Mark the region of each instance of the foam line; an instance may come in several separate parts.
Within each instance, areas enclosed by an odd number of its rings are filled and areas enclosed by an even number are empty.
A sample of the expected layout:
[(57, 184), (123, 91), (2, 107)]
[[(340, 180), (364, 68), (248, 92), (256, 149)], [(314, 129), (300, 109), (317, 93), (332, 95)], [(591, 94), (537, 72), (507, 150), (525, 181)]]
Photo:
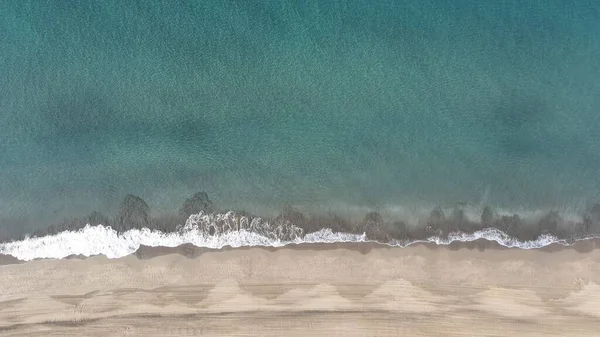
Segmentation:
[[(133, 253), (142, 245), (154, 247), (158, 246), (173, 247), (188, 243), (200, 247), (218, 249), (228, 246), (234, 247), (251, 246), (267, 246), (278, 247), (290, 244), (315, 243), (368, 242), (366, 235), (334, 232), (327, 228), (311, 233), (303, 234), (301, 229), (289, 223), (270, 223), (257, 218), (250, 220), (244, 217), (237, 217), (232, 212), (220, 214), (198, 214), (190, 216), (185, 225), (176, 232), (168, 233), (146, 229), (133, 229), (120, 234), (110, 227), (99, 225), (86, 227), (77, 231), (66, 231), (50, 236), (27, 238), (21, 241), (0, 244), (0, 253), (14, 256), (19, 259), (27, 261), (39, 258), (64, 258), (71, 255), (80, 255), (84, 256), (103, 255), (109, 258), (119, 258)], [(451, 233), (447, 238), (431, 237), (427, 239), (408, 242), (391, 241), (388, 245), (404, 247), (417, 242), (428, 242), (440, 245), (447, 245), (455, 241), (466, 242), (483, 239), (496, 242), (502, 246), (526, 249), (540, 248), (555, 243), (566, 244), (566, 242), (550, 235), (542, 235), (536, 240), (523, 242), (511, 237), (496, 228), (487, 228), (470, 234), (462, 233)]]

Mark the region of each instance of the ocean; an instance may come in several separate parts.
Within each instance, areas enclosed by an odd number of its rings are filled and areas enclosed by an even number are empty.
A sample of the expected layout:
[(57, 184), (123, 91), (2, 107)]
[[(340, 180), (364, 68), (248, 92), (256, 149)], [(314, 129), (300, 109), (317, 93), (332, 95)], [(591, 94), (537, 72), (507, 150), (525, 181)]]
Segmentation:
[[(80, 238), (107, 232), (110, 237), (152, 229), (178, 237), (172, 241), (157, 239), (151, 244), (197, 243), (212, 246), (301, 242), (307, 233), (320, 233), (321, 240), (376, 240), (394, 243), (452, 235), (516, 238), (522, 247), (537, 247), (542, 242), (594, 236), (600, 232), (600, 7), (599, 1), (505, 1), (499, 2), (427, 0), (385, 1), (266, 1), (53, 1), (9, 0), (0, 2), (0, 239), (20, 243), (76, 229)], [(224, 241), (222, 228), (224, 221), (238, 236)], [(67, 256), (63, 253), (38, 253), (31, 247), (27, 256)], [(239, 238), (242, 226), (245, 234), (260, 236), (254, 241)], [(201, 223), (202, 241), (189, 230)], [(131, 249), (142, 240), (121, 238)], [(0, 253), (10, 253), (14, 244), (0, 246)], [(222, 219), (207, 224), (197, 219)]]

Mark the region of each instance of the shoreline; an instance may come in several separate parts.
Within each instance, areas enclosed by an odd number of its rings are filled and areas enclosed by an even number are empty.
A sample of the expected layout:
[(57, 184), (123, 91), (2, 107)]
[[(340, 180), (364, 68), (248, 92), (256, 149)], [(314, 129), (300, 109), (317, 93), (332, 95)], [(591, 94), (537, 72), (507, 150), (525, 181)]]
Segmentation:
[[(133, 256), (141, 260), (147, 260), (167, 255), (175, 254), (184, 256), (191, 259), (197, 258), (204, 254), (209, 253), (237, 251), (242, 252), (252, 250), (262, 250), (266, 252), (273, 253), (283, 250), (302, 251), (320, 251), (347, 250), (367, 254), (374, 250), (382, 249), (387, 250), (400, 250), (421, 247), (431, 250), (446, 249), (450, 251), (475, 251), (479, 252), (494, 251), (538, 251), (546, 253), (552, 253), (564, 251), (572, 251), (582, 254), (588, 253), (600, 249), (600, 238), (583, 239), (567, 245), (555, 242), (542, 247), (526, 249), (517, 247), (506, 247), (495, 241), (484, 239), (479, 239), (471, 241), (453, 241), (448, 244), (438, 244), (434, 242), (416, 242), (403, 247), (386, 244), (372, 241), (360, 242), (303, 243), (291, 243), (281, 246), (245, 246), (235, 247), (228, 245), (218, 248), (201, 247), (188, 243), (173, 247), (165, 246), (152, 246), (142, 245), (134, 252), (126, 256), (117, 258), (110, 258), (110, 260)], [(8, 254), (0, 254), (0, 267), (4, 265), (17, 264), (43, 260), (84, 260), (99, 257), (107, 258), (103, 253), (89, 256), (79, 255), (70, 255), (63, 258), (36, 258), (32, 260), (22, 260)]]

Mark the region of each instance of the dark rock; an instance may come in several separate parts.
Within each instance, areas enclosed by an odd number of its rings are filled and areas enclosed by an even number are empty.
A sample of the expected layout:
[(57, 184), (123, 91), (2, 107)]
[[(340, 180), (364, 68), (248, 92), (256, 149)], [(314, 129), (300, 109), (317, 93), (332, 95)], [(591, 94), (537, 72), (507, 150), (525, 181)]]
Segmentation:
[[(303, 234), (314, 232), (320, 230), (325, 227), (317, 221), (314, 221), (314, 218), (310, 220), (305, 217), (303, 213), (297, 210), (290, 206), (286, 206), (279, 215), (276, 216), (271, 222), (284, 225), (283, 229), (284, 228), (291, 230), (293, 227), (300, 228)], [(292, 235), (296, 231), (291, 231), (287, 234)], [(293, 239), (293, 237), (289, 235), (289, 239)], [(284, 239), (283, 237), (280, 239)]]
[(587, 234), (593, 233), (596, 234), (600, 233), (600, 204), (595, 204), (585, 211), (583, 218), (583, 223), (582, 230)]
[(273, 219), (276, 222), (288, 222), (292, 224), (297, 226), (302, 227), (307, 224), (307, 220), (303, 213), (297, 210), (290, 206), (285, 206), (283, 210)]
[(409, 238), (409, 234), (408, 227), (406, 223), (402, 221), (396, 221), (387, 227), (388, 231), (389, 240), (405, 240)]
[(515, 214), (511, 216), (502, 216), (494, 222), (494, 227), (500, 230), (509, 235), (514, 236), (518, 234), (519, 229), (521, 225), (521, 218)]
[(373, 239), (378, 240), (384, 237), (383, 233), (381, 233), (381, 228), (383, 223), (383, 219), (381, 215), (377, 212), (371, 212), (366, 214), (363, 220), (362, 225), (363, 230), (369, 238)]
[(91, 213), (83, 219), (86, 224), (95, 225), (101, 225), (108, 226), (110, 225), (110, 221), (108, 217), (101, 213), (96, 211), (94, 211)]
[(149, 216), (150, 208), (144, 200), (136, 196), (127, 193), (119, 209), (118, 214), (115, 220), (115, 228), (119, 233), (134, 228), (142, 228), (147, 227), (151, 224), (151, 220)]
[(304, 225), (307, 221), (307, 220), (303, 213), (289, 206), (286, 206), (282, 212), (275, 219), (286, 220), (295, 225), (300, 226)]
[(464, 232), (473, 232), (478, 229), (482, 229), (480, 224), (473, 223), (466, 218), (465, 212), (463, 208), (466, 205), (462, 204), (457, 206), (452, 210), (448, 224), (446, 230), (449, 232), (459, 231)]
[(583, 238), (587, 232), (585, 228), (585, 222), (577, 222), (575, 223), (569, 223), (565, 226), (557, 231), (557, 237), (563, 238), (567, 240), (567, 242), (571, 242), (577, 239)]
[(539, 220), (537, 225), (537, 229), (539, 234), (548, 234), (555, 235), (559, 227), (563, 222), (563, 220), (559, 213), (555, 211), (551, 211)]
[(247, 211), (243, 210), (234, 210), (235, 215), (239, 217), (245, 217), (249, 219), (250, 220), (254, 218), (255, 218), (259, 217)]
[(425, 232), (429, 235), (441, 236), (450, 232), (449, 221), (446, 221), (445, 215), (443, 211), (440, 206), (436, 206), (431, 212), (429, 217), (427, 221), (427, 224), (425, 228)]
[(442, 221), (446, 218), (445, 217), (444, 213), (440, 206), (437, 206), (431, 211), (430, 216), (430, 220), (433, 221)]
[(305, 232), (306, 233), (317, 231), (324, 228), (329, 228), (334, 232), (355, 233), (357, 232), (355, 227), (349, 222), (345, 219), (337, 215), (332, 213), (325, 216), (316, 216), (311, 218)]
[(376, 212), (371, 212), (367, 214), (366, 213), (364, 220), (365, 223), (374, 224), (379, 224), (383, 223), (383, 219), (380, 213)]
[(485, 206), (482, 212), (481, 217), (481, 225), (484, 227), (491, 227), (493, 224), (494, 218), (494, 214), (490, 206)]
[(213, 204), (206, 192), (199, 192), (194, 194), (191, 198), (186, 199), (183, 204), (179, 211), (180, 216), (186, 219), (193, 214), (197, 214), (201, 212), (208, 213), (213, 213)]
[(510, 236), (515, 238), (521, 241), (526, 241), (535, 240), (540, 234), (535, 225), (528, 225), (522, 221), (522, 220), (518, 215), (514, 214), (513, 216), (503, 216), (499, 219), (495, 221), (495, 227), (501, 230)]

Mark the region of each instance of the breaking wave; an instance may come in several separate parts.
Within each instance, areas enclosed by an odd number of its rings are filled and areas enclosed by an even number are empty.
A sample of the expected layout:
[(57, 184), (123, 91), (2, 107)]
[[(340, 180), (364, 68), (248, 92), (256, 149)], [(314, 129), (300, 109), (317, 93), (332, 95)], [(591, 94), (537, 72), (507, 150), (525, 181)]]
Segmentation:
[[(65, 231), (52, 235), (40, 237), (29, 237), (22, 240), (0, 244), (0, 253), (10, 255), (25, 261), (41, 258), (52, 258), (59, 259), (74, 255), (86, 256), (103, 255), (109, 258), (119, 258), (134, 253), (142, 245), (154, 247), (160, 246), (175, 247), (185, 244), (192, 244), (199, 247), (218, 249), (228, 246), (235, 247), (262, 246), (279, 247), (291, 244), (313, 243), (368, 242), (376, 242), (367, 238), (366, 234), (358, 234), (335, 232), (328, 228), (308, 233), (287, 221), (266, 221), (259, 218), (252, 219), (231, 212), (222, 214), (196, 214), (189, 217), (185, 225), (178, 228), (175, 232), (165, 233), (158, 230), (142, 229), (133, 229), (120, 233), (109, 226), (98, 225), (94, 226), (88, 225), (78, 231)], [(551, 235), (542, 235), (531, 241), (520, 241), (495, 228), (487, 228), (473, 233), (452, 232), (445, 237), (432, 236), (424, 240), (403, 241), (395, 240), (382, 244), (405, 247), (412, 244), (421, 242), (447, 245), (455, 241), (466, 242), (481, 240), (493, 241), (505, 247), (528, 249), (540, 248), (554, 243), (568, 245), (566, 241)]]

